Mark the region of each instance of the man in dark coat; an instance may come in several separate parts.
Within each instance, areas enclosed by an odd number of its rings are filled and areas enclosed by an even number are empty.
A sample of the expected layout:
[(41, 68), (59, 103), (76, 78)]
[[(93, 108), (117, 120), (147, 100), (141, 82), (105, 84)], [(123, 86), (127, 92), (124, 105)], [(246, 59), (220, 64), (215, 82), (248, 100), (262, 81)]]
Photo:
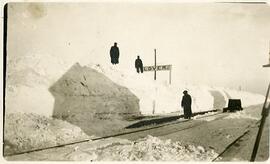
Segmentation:
[(181, 105), (183, 109), (184, 107), (184, 118), (186, 119), (190, 119), (192, 115), (191, 107), (192, 101), (191, 97), (186, 90), (183, 92), (184, 96), (183, 95), (182, 100)]
[(138, 55), (137, 58), (135, 61), (135, 69), (136, 67), (138, 74), (139, 72), (143, 73), (143, 65), (142, 61)]
[(118, 64), (119, 62), (119, 48), (117, 47), (117, 43), (114, 43), (114, 47), (113, 45), (110, 50), (111, 63), (114, 64)]

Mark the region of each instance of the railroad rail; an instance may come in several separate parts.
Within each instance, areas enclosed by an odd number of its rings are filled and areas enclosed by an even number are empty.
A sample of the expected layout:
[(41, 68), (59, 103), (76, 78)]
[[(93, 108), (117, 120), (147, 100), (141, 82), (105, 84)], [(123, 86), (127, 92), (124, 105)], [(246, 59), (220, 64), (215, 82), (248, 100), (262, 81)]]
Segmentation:
[[(177, 120), (170, 123), (166, 123), (159, 125), (154, 126), (141, 129), (134, 130), (120, 133), (109, 135), (101, 137), (91, 138), (83, 140), (73, 142), (54, 146), (42, 148), (30, 150), (20, 152), (12, 153), (5, 153), (3, 156), (5, 157), (18, 155), (30, 153), (40, 151), (57, 148), (73, 145), (86, 142), (99, 140), (108, 138), (121, 136), (139, 132), (146, 131), (172, 125), (177, 124), (179, 124), (185, 122), (192, 121), (192, 119), (190, 120), (185, 120), (177, 121)], [(222, 112), (221, 112), (219, 112), (211, 115), (201, 116), (202, 117), (195, 119), (198, 120), (202, 118), (209, 117), (216, 115), (223, 114)], [(181, 129), (180, 131), (182, 130), (186, 130), (194, 127), (202, 125), (202, 124), (199, 125), (191, 126)], [(218, 110), (211, 110), (213, 111), (209, 111), (203, 112), (206, 113), (216, 111)], [(201, 111), (200, 114), (204, 114)]]
[[(12, 156), (24, 154), (41, 151), (51, 149), (63, 147), (71, 145), (75, 145), (81, 143), (92, 141), (95, 141), (109, 138), (114, 137), (122, 136), (126, 135), (133, 134), (145, 131), (149, 131), (155, 129), (161, 128), (164, 127), (168, 127), (172, 125), (179, 124), (186, 122), (193, 121), (193, 119), (189, 120), (186, 120), (182, 119), (184, 120), (179, 120), (164, 124), (152, 126), (153, 127), (143, 127), (143, 128), (125, 132), (114, 134), (106, 136), (93, 138), (89, 139), (82, 140), (70, 143), (43, 148), (25, 151), (23, 152), (19, 152), (15, 153), (5, 154), (4, 157)], [(249, 127), (260, 122), (260, 121), (255, 122), (257, 123), (253, 123), (247, 126), (246, 130), (238, 137), (234, 140), (227, 146), (226, 146), (224, 150), (215, 157), (212, 161), (218, 161), (219, 158), (244, 136), (249, 133)], [(208, 122), (204, 122), (204, 123), (195, 124), (191, 126), (181, 128), (176, 131), (167, 131), (166, 134), (161, 134), (158, 136), (162, 136), (170, 134), (180, 132), (178, 131), (183, 131), (196, 127), (201, 126), (207, 123)], [(216, 113), (209, 115), (203, 115), (198, 118), (194, 119), (196, 120), (200, 120), (201, 119), (215, 116), (220, 115), (219, 117), (215, 117), (215, 120), (218, 120), (223, 118), (227, 116), (227, 113), (217, 112)]]
[(248, 125), (244, 132), (238, 137), (227, 146), (222, 152), (218, 154), (218, 156), (213, 159), (212, 162), (218, 161), (220, 157), (228, 151), (229, 151), (231, 147), (235, 145), (238, 141), (246, 135), (250, 133), (250, 127), (253, 125), (257, 125), (262, 121), (260, 120), (256, 122)]

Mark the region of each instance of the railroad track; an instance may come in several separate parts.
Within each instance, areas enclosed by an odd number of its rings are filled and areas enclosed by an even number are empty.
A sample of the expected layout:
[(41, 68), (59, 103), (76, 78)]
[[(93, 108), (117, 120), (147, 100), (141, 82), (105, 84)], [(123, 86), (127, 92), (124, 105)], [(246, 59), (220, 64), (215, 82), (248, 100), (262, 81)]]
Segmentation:
[[(138, 133), (140, 132), (147, 131), (164, 127), (168, 127), (169, 126), (186, 122), (192, 121), (192, 119), (190, 120), (188, 120), (174, 121), (170, 123), (166, 123), (159, 125), (151, 127), (144, 128), (135, 130), (131, 130), (126, 132), (114, 134), (106, 136), (94, 138), (82, 140), (70, 143), (59, 145), (43, 148), (30, 150), (21, 152), (11, 153), (5, 153), (3, 156), (5, 157), (19, 155), (24, 154), (41, 151), (51, 149), (63, 147), (71, 145), (73, 145), (86, 142), (100, 140), (108, 138), (122, 136), (130, 134)], [(201, 117), (196, 119), (196, 120), (200, 120), (199, 119), (213, 116), (222, 114), (224, 113), (216, 113), (211, 115), (201, 116)], [(182, 129), (179, 131), (183, 130), (186, 130), (200, 125), (195, 125), (196, 126), (190, 126)], [(203, 124), (199, 124), (201, 125)], [(172, 131), (171, 133), (173, 133)]]
[[(160, 128), (166, 127), (167, 132), (163, 134), (159, 134), (158, 136), (162, 136), (167, 135), (173, 133), (178, 133), (176, 132), (187, 130), (196, 127), (201, 126), (207, 123), (208, 122), (202, 123), (198, 123), (192, 126), (184, 127), (180, 129), (170, 131), (170, 126), (172, 126), (176, 124), (179, 124), (187, 122), (193, 121), (193, 119), (189, 120), (182, 120), (176, 121), (169, 123), (164, 124), (146, 128), (134, 130), (116, 134), (100, 137), (88, 139), (83, 140), (66, 144), (49, 147), (37, 149), (21, 152), (9, 154), (5, 154), (4, 156), (12, 156), (24, 154), (29, 153), (51, 149), (63, 147), (71, 145), (74, 145), (85, 142), (94, 141), (100, 140), (108, 138), (122, 136), (126, 135), (139, 133), (144, 131), (148, 131)], [(232, 142), (214, 159), (211, 161), (217, 161), (222, 154), (223, 154), (240, 139), (244, 136), (249, 132), (248, 127), (247, 129), (243, 134), (238, 137)], [(215, 120), (221, 119), (227, 116), (229, 114), (225, 113), (217, 112), (219, 113), (214, 113), (216, 114), (202, 116), (196, 119), (196, 120), (200, 120), (204, 118), (213, 117), (215, 117), (214, 121)], [(215, 116), (220, 115), (217, 117)]]
[(256, 122), (248, 125), (243, 133), (234, 140), (227, 146), (225, 148), (220, 154), (219, 152), (219, 155), (212, 160), (212, 162), (219, 161), (220, 157), (222, 157), (222, 155), (226, 153), (226, 152), (230, 150), (230, 148), (234, 146), (239, 140), (251, 132), (250, 131), (251, 126), (256, 125), (260, 125), (258, 124), (262, 121), (260, 120)]

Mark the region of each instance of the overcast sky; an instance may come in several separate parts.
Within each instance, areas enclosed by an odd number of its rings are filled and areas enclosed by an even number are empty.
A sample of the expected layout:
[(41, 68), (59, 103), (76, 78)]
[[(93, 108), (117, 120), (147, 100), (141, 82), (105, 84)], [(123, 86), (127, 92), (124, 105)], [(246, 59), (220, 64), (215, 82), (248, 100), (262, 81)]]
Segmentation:
[[(137, 55), (141, 56), (145, 65), (153, 65), (154, 50), (156, 47), (158, 64), (173, 64), (172, 83), (184, 83), (200, 85), (221, 86), (237, 88), (241, 86), (244, 90), (265, 94), (270, 75), (270, 68), (262, 68), (262, 65), (267, 64), (269, 59), (270, 21), (270, 6), (259, 4), (224, 4), (206, 3), (202, 4), (168, 3), (68, 3), (62, 4), (52, 3), (40, 4), (14, 3), (9, 5), (8, 40), (8, 54), (11, 59), (33, 53), (51, 54), (67, 61), (71, 65), (78, 61), (82, 64), (95, 63), (110, 63), (109, 50), (114, 42), (118, 43), (120, 50), (120, 66), (127, 69), (134, 69), (134, 61)], [(160, 80), (166, 80), (167, 72), (159, 72)]]

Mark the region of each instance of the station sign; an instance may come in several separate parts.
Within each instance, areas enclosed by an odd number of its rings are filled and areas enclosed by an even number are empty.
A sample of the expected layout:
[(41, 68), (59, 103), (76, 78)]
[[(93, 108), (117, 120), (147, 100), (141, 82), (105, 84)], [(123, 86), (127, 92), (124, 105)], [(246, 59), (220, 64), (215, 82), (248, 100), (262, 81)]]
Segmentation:
[(144, 71), (164, 71), (171, 70), (171, 66), (173, 65), (157, 65), (155, 70), (155, 66), (145, 66), (143, 67)]

